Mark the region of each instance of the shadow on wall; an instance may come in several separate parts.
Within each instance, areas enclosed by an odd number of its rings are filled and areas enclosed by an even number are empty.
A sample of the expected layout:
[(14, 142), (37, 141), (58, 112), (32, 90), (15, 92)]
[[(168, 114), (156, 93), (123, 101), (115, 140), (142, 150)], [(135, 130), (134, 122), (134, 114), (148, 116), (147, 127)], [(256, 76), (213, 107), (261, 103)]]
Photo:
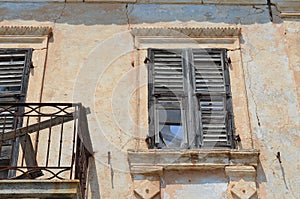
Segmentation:
[(95, 163), (95, 161), (94, 157), (90, 157), (89, 162), (89, 169), (87, 183), (88, 181), (87, 190), (91, 191), (89, 192), (91, 193), (87, 193), (87, 198), (95, 199), (99, 199), (101, 198), (100, 194), (100, 190), (99, 185), (97, 171)]
[(257, 184), (258, 182), (257, 187), (258, 189), (259, 187), (258, 183), (259, 184), (260, 184), (264, 182), (267, 182), (267, 180), (264, 169), (262, 166), (261, 160), (259, 160), (257, 168)]
[[(170, 5), (160, 4), (101, 4), (92, 4), (82, 3), (76, 4), (54, 3), (0, 3), (0, 21), (3, 22), (13, 20), (26, 20), (30, 21), (64, 23), (76, 25), (84, 24), (85, 25), (109, 25), (114, 24), (119, 25), (166, 22), (181, 22), (184, 27), (184, 22), (201, 22), (216, 23), (239, 24), (270, 23), (270, 17), (269, 10), (267, 5), (253, 6), (240, 6), (208, 5), (174, 4)], [(277, 9), (273, 8), (272, 10), (273, 20), (274, 23), (281, 23)]]

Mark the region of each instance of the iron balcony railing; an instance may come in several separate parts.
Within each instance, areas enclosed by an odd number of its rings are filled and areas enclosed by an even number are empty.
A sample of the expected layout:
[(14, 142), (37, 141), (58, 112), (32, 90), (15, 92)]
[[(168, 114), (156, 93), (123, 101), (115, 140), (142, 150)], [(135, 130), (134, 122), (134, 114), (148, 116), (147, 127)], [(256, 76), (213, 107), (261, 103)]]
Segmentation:
[(62, 180), (79, 179), (83, 198), (85, 198), (86, 180), (88, 165), (88, 160), (92, 153), (86, 117), (87, 111), (81, 104), (63, 103), (0, 103), (0, 179), (38, 179), (45, 180), (58, 179)]

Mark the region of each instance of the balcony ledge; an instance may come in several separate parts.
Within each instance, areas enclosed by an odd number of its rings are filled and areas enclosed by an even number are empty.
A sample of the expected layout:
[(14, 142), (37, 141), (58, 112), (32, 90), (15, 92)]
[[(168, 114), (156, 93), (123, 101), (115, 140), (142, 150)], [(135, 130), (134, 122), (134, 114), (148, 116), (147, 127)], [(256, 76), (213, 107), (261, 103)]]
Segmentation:
[(54, 198), (75, 199), (81, 199), (80, 183), (79, 180), (0, 180), (0, 198)]
[(128, 159), (129, 161), (131, 174), (151, 174), (155, 173), (162, 174), (163, 170), (169, 170), (212, 169), (224, 169), (228, 166), (250, 166), (257, 167), (259, 155), (259, 151), (254, 149), (248, 150), (214, 149), (210, 150), (200, 149), (187, 150), (169, 149), (165, 150), (159, 149), (151, 149), (147, 150), (128, 150)]

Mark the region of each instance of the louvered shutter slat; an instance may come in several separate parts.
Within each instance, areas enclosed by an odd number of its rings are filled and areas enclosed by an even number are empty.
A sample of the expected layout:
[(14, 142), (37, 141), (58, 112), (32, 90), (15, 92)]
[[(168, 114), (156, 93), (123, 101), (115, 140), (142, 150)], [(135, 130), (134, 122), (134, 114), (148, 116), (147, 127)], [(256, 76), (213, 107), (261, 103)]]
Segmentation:
[(0, 62), (0, 66), (9, 66), (20, 65), (24, 65), (25, 62), (23, 61), (16, 61), (12, 62)]
[(197, 61), (200, 62), (207, 61), (205, 62), (209, 61), (210, 62), (217, 61), (221, 60), (219, 58), (205, 57), (197, 57), (199, 58), (195, 57), (194, 60), (196, 63)]
[(6, 77), (4, 76), (8, 75), (6, 76), (12, 75), (16, 75), (14, 76), (18, 75), (22, 75), (23, 71), (21, 70), (1, 70), (0, 68), (0, 76)]
[(0, 59), (6, 58), (17, 57), (25, 57), (26, 54), (22, 53), (23, 54), (13, 53), (9, 53), (5, 54), (0, 54)]
[(6, 79), (13, 78), (22, 79), (23, 74), (22, 76), (22, 74), (11, 73), (5, 74), (1, 74), (0, 72), (0, 79)]
[(16, 80), (17, 79), (13, 80), (0, 80), (0, 88), (3, 87), (7, 88), (8, 87), (14, 87), (21, 86), (21, 80)]
[(22, 73), (23, 71), (23, 66), (16, 66), (18, 67), (14, 66), (10, 66), (12, 67), (0, 67), (0, 70), (2, 74), (6, 74), (8, 72), (13, 72)]

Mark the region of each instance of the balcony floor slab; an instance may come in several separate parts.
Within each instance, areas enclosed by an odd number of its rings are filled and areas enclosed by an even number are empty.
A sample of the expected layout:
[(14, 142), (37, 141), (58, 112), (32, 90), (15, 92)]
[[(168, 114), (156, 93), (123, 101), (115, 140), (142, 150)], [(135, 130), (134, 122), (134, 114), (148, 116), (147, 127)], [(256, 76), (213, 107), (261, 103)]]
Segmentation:
[(63, 199), (61, 198), (68, 199), (82, 199), (81, 194), (80, 188), (80, 184), (79, 180), (0, 180), (0, 198), (12, 199), (13, 198), (39, 198), (39, 199), (43, 198), (52, 199), (50, 198)]

